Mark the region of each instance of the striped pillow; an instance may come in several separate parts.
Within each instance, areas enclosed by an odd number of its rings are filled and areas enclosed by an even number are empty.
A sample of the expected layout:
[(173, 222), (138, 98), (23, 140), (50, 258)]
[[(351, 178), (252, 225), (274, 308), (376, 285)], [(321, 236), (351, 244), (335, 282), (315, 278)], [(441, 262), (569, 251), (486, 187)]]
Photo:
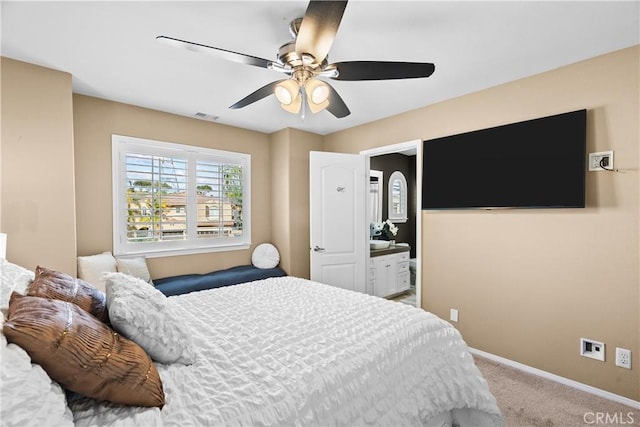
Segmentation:
[(7, 319), (3, 326), (3, 332), (9, 342), (17, 344), (27, 352), (33, 361), (41, 366), (51, 378), (67, 389), (91, 398), (125, 405), (162, 408), (165, 402), (163, 386), (156, 367), (150, 358), (140, 346), (118, 334), (108, 326), (74, 304), (65, 301), (21, 295), (15, 292), (11, 295)]
[(103, 322), (109, 323), (108, 312), (106, 305), (106, 297), (104, 293), (87, 282), (83, 280), (75, 278), (65, 273), (56, 271), (39, 266), (36, 266), (35, 278), (27, 288), (25, 295), (65, 301), (73, 303), (94, 316)]

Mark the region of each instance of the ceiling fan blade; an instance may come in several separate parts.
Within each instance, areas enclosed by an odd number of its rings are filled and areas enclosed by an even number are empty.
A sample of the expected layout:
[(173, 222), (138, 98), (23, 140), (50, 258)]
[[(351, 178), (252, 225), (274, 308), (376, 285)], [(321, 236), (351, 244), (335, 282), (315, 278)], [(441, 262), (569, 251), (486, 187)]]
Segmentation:
[(302, 58), (302, 54), (309, 54), (314, 57), (313, 64), (320, 64), (327, 56), (332, 45), (346, 7), (347, 1), (317, 1), (311, 0), (306, 11), (297, 35), (295, 49), (299, 57)]
[(329, 88), (329, 96), (328, 98), (329, 104), (326, 109), (337, 118), (342, 118), (350, 115), (350, 111), (340, 96), (337, 92), (332, 86), (325, 82)]
[(338, 71), (338, 76), (332, 79), (339, 80), (351, 81), (374, 80), (404, 79), (413, 78), (420, 78), (429, 77), (435, 70), (435, 65), (431, 63), (397, 62), (380, 61), (350, 61), (332, 64), (328, 67), (335, 67)]
[(273, 61), (240, 53), (235, 52), (228, 50), (188, 41), (178, 39), (171, 37), (161, 35), (156, 37), (157, 40), (170, 45), (180, 47), (191, 51), (209, 54), (223, 59), (239, 63), (256, 66), (262, 68), (273, 69)]
[(229, 107), (231, 109), (237, 109), (242, 108), (253, 103), (262, 99), (270, 95), (274, 94), (274, 90), (276, 85), (285, 80), (280, 80), (269, 83), (260, 88), (244, 98)]

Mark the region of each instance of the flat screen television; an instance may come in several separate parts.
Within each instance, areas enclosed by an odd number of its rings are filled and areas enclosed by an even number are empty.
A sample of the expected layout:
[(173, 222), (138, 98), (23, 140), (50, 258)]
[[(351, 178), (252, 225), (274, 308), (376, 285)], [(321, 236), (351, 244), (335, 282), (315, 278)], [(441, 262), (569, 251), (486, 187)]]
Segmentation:
[(586, 134), (586, 109), (424, 141), (423, 160), (422, 210), (513, 208), (585, 208)]

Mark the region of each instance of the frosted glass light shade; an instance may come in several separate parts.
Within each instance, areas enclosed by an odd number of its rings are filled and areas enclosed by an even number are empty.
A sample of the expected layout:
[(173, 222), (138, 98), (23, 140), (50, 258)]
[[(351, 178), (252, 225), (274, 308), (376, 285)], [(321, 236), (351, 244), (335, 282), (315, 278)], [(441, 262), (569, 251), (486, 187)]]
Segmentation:
[(286, 89), (282, 87), (278, 86), (276, 86), (275, 91), (275, 95), (279, 102), (286, 105), (290, 104), (292, 101), (292, 97), (289, 91)]
[(329, 104), (328, 98), (329, 96), (329, 88), (327, 84), (317, 79), (311, 79), (306, 83), (305, 88), (306, 93), (309, 107), (312, 113), (316, 113), (326, 108)]
[(280, 103), (282, 108), (291, 113), (296, 114), (301, 110), (302, 98), (300, 95), (300, 89), (297, 82), (291, 79), (280, 82), (277, 84), (274, 90), (274, 94)]
[(297, 96), (290, 104), (286, 104), (282, 103), (280, 104), (283, 109), (291, 113), (296, 114), (300, 111), (302, 103), (302, 96)]
[(288, 105), (292, 104), (299, 96), (299, 87), (297, 83), (293, 80), (285, 80), (285, 81), (278, 83), (274, 89), (274, 93), (276, 97), (281, 104)]
[(306, 85), (307, 94), (310, 100), (315, 104), (321, 104), (328, 99), (329, 95), (329, 89), (327, 85), (323, 82), (316, 79), (311, 79)]

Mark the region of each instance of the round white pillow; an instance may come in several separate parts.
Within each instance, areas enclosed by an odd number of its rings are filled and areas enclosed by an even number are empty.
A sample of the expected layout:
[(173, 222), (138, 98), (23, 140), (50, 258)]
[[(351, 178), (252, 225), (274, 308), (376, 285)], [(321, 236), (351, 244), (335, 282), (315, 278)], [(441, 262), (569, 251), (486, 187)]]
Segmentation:
[(273, 268), (277, 266), (279, 262), (280, 258), (279, 253), (276, 247), (269, 243), (262, 243), (257, 246), (254, 250), (252, 254), (252, 263), (255, 267), (263, 269)]

